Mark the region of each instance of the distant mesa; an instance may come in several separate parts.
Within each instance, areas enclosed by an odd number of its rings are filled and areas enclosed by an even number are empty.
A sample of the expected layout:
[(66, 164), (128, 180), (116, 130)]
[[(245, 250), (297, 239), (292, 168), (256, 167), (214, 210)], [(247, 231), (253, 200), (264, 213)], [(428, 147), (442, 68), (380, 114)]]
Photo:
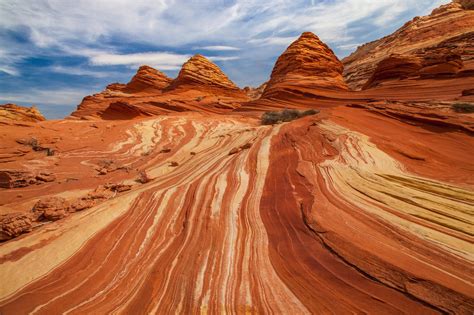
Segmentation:
[(0, 119), (4, 119), (17, 121), (30, 122), (37, 122), (46, 120), (45, 118), (37, 108), (36, 106), (28, 107), (21, 106), (10, 103), (0, 105)]

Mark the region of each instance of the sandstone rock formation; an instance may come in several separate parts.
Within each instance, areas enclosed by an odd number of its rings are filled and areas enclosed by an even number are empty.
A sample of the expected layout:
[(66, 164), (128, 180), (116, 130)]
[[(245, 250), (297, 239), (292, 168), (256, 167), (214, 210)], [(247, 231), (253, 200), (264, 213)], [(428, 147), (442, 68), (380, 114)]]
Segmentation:
[(50, 197), (43, 199), (39, 200), (34, 206), (32, 210), (34, 214), (37, 218), (51, 221), (55, 221), (63, 218), (68, 215), (69, 207), (69, 203), (64, 198), (60, 197)]
[(145, 65), (140, 67), (135, 75), (128, 84), (127, 83), (123, 90), (127, 91), (129, 93), (140, 92), (146, 90), (156, 90), (160, 91), (169, 86), (172, 80), (163, 73), (151, 67)]
[(0, 119), (5, 119), (17, 121), (30, 122), (35, 122), (44, 121), (45, 119), (39, 110), (35, 106), (29, 107), (31, 108), (21, 106), (14, 104), (9, 103), (7, 104), (0, 105)]
[(75, 112), (71, 113), (72, 117), (84, 119), (95, 119), (99, 118), (111, 120), (130, 119), (167, 113), (200, 110), (198, 111), (219, 112), (228, 111), (238, 107), (240, 103), (248, 100), (247, 95), (232, 82), (217, 66), (202, 55), (195, 55), (184, 64), (177, 78), (172, 80), (161, 72), (148, 66), (143, 66), (139, 68), (136, 74), (127, 85), (116, 83), (107, 86), (106, 90), (100, 93), (85, 97)]
[(382, 82), (390, 80), (416, 79), (439, 78), (454, 77), (459, 74), (462, 76), (466, 75), (461, 72), (464, 65), (461, 56), (449, 49), (443, 48), (439, 49), (426, 49), (421, 53), (416, 53), (409, 55), (392, 54), (388, 57), (380, 61), (369, 80), (365, 84), (363, 89), (371, 88)]
[[(311, 33), (304, 33), (279, 59), (263, 96), (258, 98), (258, 91), (237, 89), (221, 72), (198, 55), (183, 68), (182, 75), (164, 88), (154, 88), (167, 81), (160, 73), (144, 66), (129, 84), (113, 83), (103, 92), (87, 98), (75, 114), (76, 120), (29, 122), (1, 121), (0, 146), (0, 314), (100, 313), (141, 314), (208, 314), (471, 314), (474, 307), (473, 275), (474, 175), (474, 103), (470, 31), (462, 28), (470, 23), (460, 3), (468, 7), (470, 2), (460, 0), (406, 25), (398, 40), (391, 35), (377, 43), (412, 45), (407, 51), (392, 51), (384, 45), (372, 55), (380, 59), (369, 72), (368, 57), (359, 51), (350, 64), (351, 84), (368, 87), (361, 91), (348, 90), (341, 76), (342, 67), (330, 50)], [(260, 117), (271, 108), (319, 108), (318, 114), (291, 121), (282, 118), (279, 124), (263, 125)], [(438, 21), (442, 27), (457, 25), (460, 31), (439, 32)], [(42, 148), (53, 148), (56, 154), (48, 156)], [(43, 185), (25, 186), (31, 182), (42, 180)]]
[(25, 170), (5, 169), (0, 171), (0, 188), (14, 188), (25, 187), (30, 185), (39, 184), (46, 182), (51, 182), (55, 180), (55, 177), (53, 173), (43, 171), (35, 172)]
[[(415, 59), (420, 57), (428, 60), (437, 54), (442, 59), (449, 59), (453, 54), (460, 56), (465, 65), (459, 70), (459, 64), (455, 65), (456, 72), (462, 70), (471, 75), (474, 69), (474, 61), (472, 57), (474, 29), (474, 11), (467, 9), (472, 1), (454, 1), (435, 10), (428, 16), (414, 18), (394, 33), (381, 39), (363, 45), (348, 57), (343, 59), (344, 67), (344, 76), (350, 88), (358, 90), (365, 86), (373, 75), (378, 65), (382, 62), (381, 67), (385, 67), (395, 60), (389, 56), (395, 54), (406, 56), (403, 58)], [(439, 51), (433, 53), (433, 49)]]
[(24, 233), (29, 233), (32, 229), (32, 215), (23, 213), (19, 212), (21, 213), (16, 213), (0, 214), (0, 242), (14, 238)]
[(297, 93), (305, 89), (318, 90), (345, 90), (347, 87), (342, 76), (343, 66), (328, 46), (319, 40), (317, 36), (309, 32), (305, 32), (294, 42), (290, 45), (282, 55), (278, 58), (272, 71), (270, 79), (262, 95), (263, 98), (279, 98), (279, 94), (290, 93)]
[(220, 69), (219, 67), (203, 56), (199, 54), (196, 54), (184, 63), (176, 79), (171, 84), (170, 89), (175, 89), (183, 86), (197, 86), (200, 90), (204, 87), (211, 87), (233, 91), (238, 91), (239, 89)]
[(266, 87), (268, 82), (264, 82), (259, 86), (255, 88), (249, 87), (248, 86), (243, 89), (244, 91), (250, 99), (251, 100), (256, 100), (260, 98), (264, 91)]

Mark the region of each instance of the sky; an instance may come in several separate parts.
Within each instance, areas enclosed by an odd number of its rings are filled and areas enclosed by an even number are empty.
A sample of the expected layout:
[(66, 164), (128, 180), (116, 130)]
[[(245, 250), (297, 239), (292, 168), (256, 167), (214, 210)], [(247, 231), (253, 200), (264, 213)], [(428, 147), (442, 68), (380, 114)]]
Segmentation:
[(312, 31), (331, 47), (340, 59), (350, 54), (360, 45), (391, 33), (416, 16), (429, 14), (435, 7), (451, 1), (447, 0), (196, 0), (0, 0), (0, 103), (12, 102), (21, 105), (37, 105), (48, 119), (62, 118), (72, 112), (85, 96), (102, 91), (107, 84), (114, 82), (127, 83), (140, 65), (146, 64), (161, 70), (174, 79), (182, 64), (194, 54), (199, 53), (211, 59), (239, 86), (257, 86), (267, 81), (277, 57), (304, 31)]

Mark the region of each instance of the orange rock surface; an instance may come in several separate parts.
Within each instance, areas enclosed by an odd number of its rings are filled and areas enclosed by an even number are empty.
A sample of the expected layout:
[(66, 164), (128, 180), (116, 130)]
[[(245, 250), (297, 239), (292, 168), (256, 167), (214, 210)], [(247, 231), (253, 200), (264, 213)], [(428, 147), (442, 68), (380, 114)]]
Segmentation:
[(343, 66), (328, 46), (319, 40), (317, 36), (310, 32), (305, 32), (294, 42), (290, 45), (282, 55), (278, 58), (272, 71), (270, 79), (266, 86), (262, 96), (264, 98), (282, 98), (281, 94), (296, 94), (300, 92), (302, 88), (315, 89), (327, 89), (331, 90), (338, 89), (348, 89), (342, 76)]
[(92, 119), (104, 119), (111, 120), (136, 118), (173, 112), (196, 111), (220, 113), (228, 111), (238, 107), (240, 103), (248, 100), (248, 96), (241, 90), (213, 63), (201, 55), (195, 55), (184, 64), (177, 78), (173, 80), (161, 72), (148, 66), (142, 66), (128, 84), (115, 83), (107, 86), (106, 90), (100, 93), (85, 97), (75, 112), (71, 113), (71, 118)]
[(198, 86), (199, 88), (208, 87), (213, 87), (225, 90), (240, 90), (220, 69), (220, 68), (202, 55), (196, 54), (185, 63), (183, 65), (176, 79), (171, 84), (170, 89), (175, 89), (184, 86)]
[(35, 106), (29, 107), (31, 108), (15, 105), (17, 104), (9, 104), (0, 105), (0, 119), (28, 122), (33, 122), (44, 121), (45, 119), (39, 110)]
[[(371, 77), (376, 69), (377, 65), (392, 54), (413, 55), (426, 55), (429, 59), (433, 54), (431, 49), (442, 48), (449, 52), (459, 54), (465, 62), (464, 70), (472, 76), (474, 71), (474, 62), (472, 58), (472, 51), (474, 47), (474, 10), (472, 10), (472, 1), (462, 1), (465, 7), (456, 1), (436, 9), (428, 16), (414, 18), (394, 33), (381, 39), (362, 45), (353, 53), (342, 60), (344, 64), (344, 77), (350, 88), (357, 90), (361, 89)], [(471, 9), (468, 9), (471, 2)]]
[[(150, 67), (141, 67), (129, 84), (110, 84), (104, 92), (86, 98), (74, 115), (77, 119), (30, 122), (1, 120), (0, 142), (0, 314), (109, 314), (203, 314), (354, 314), (471, 314), (474, 309), (474, 234), (474, 97), (466, 52), (446, 52), (447, 46), (426, 48), (425, 53), (400, 52), (382, 57), (364, 91), (347, 90), (342, 74), (342, 66), (332, 52), (311, 33), (305, 33), (279, 58), (263, 95), (258, 98), (260, 88), (240, 90), (216, 67), (199, 55), (191, 58), (174, 81)], [(280, 124), (263, 125), (260, 119), (262, 112), (285, 108), (318, 108), (318, 113)], [(435, 11), (435, 18), (452, 20), (453, 13), (466, 23), (460, 4), (452, 4)], [(429, 17), (427, 31), (442, 36)], [(451, 43), (458, 45), (467, 35), (461, 32)]]

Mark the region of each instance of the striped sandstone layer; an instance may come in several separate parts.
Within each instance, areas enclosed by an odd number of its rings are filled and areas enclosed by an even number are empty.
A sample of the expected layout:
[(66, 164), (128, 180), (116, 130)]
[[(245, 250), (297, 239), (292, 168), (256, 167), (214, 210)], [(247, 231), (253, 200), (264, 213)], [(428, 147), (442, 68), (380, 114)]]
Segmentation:
[[(106, 182), (131, 184), (131, 190), (119, 193), (92, 208), (70, 214), (63, 219), (37, 227), (31, 232), (0, 245), (0, 311), (5, 314), (95, 313), (272, 313), (412, 313), (432, 314), (446, 312), (466, 314), (473, 308), (472, 269), (473, 184), (466, 180), (466, 171), (473, 175), (472, 150), (463, 150), (456, 143), (463, 143), (473, 149), (473, 138), (463, 133), (437, 134), (359, 109), (342, 107), (324, 111), (317, 118), (311, 117), (277, 126), (260, 126), (254, 118), (241, 116), (206, 115), (191, 113), (113, 123), (80, 121), (44, 122), (41, 129), (45, 138), (50, 129), (96, 134), (81, 144), (63, 139), (56, 143), (58, 151), (54, 157), (38, 156), (32, 166), (49, 168), (58, 174), (58, 182), (67, 177), (77, 179), (58, 186), (55, 182), (35, 187), (0, 191), (3, 206), (28, 212), (41, 195), (60, 196), (71, 200)], [(388, 147), (382, 136), (403, 131), (406, 138), (417, 135), (417, 146), (412, 148), (411, 156), (422, 156), (437, 147), (451, 153), (423, 161), (394, 153), (395, 149), (406, 153), (404, 146), (391, 143)], [(118, 170), (94, 177), (97, 167), (103, 159), (111, 159), (121, 166)], [(142, 185), (134, 181), (143, 169), (152, 180)], [(448, 178), (434, 172), (441, 162)], [(16, 135), (25, 127), (13, 126), (9, 132)], [(369, 129), (357, 121), (367, 121), (372, 117)], [(19, 165), (22, 157), (4, 165)], [(244, 148), (236, 154), (228, 154), (236, 147)]]

